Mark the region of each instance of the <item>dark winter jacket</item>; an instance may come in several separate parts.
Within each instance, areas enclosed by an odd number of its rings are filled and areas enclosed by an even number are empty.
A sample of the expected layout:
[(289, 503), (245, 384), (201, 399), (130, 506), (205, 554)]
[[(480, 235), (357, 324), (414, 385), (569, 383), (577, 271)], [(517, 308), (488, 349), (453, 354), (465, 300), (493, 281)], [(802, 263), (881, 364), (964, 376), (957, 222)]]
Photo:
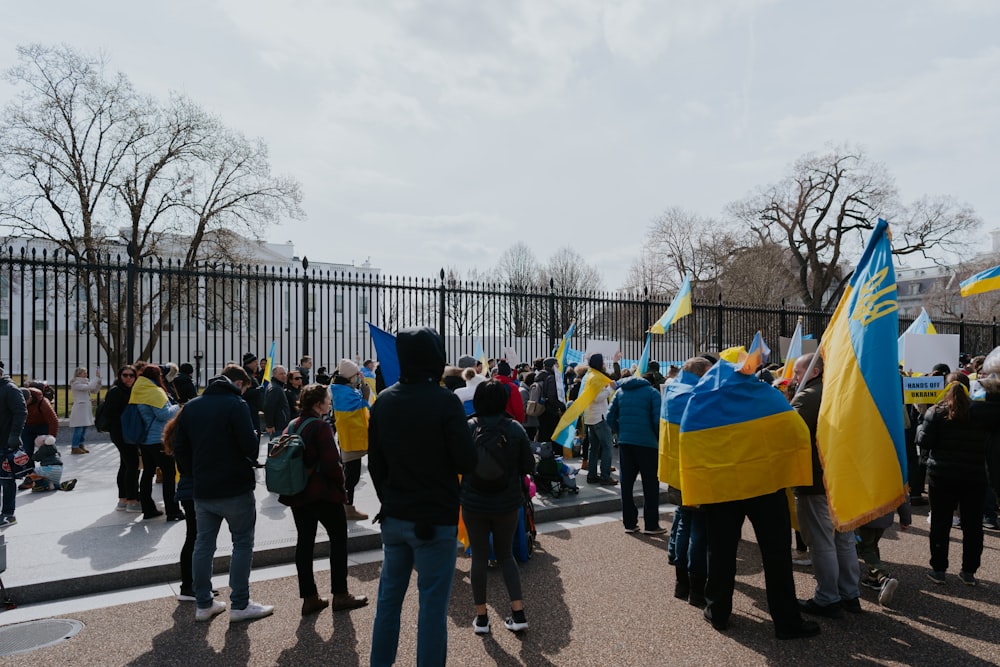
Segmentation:
[(16, 450), (21, 447), (20, 436), (26, 420), (27, 412), (25, 400), (20, 390), (8, 376), (0, 374), (0, 447)]
[(259, 447), (259, 440), (253, 428), (248, 405), (242, 400), (239, 388), (223, 375), (210, 380), (203, 394), (187, 403), (178, 421), (174, 442), (175, 459), (182, 475), (192, 475), (194, 482), (194, 499), (229, 498), (253, 491), (256, 483), (255, 470)]
[(474, 466), (475, 454), (462, 403), (453, 393), (439, 384), (445, 363), (444, 345), (440, 335), (431, 328), (410, 328), (397, 333), (396, 345), (400, 366), (400, 381), (380, 393), (371, 410), (369, 429), (369, 471), (382, 506), (380, 516), (434, 525), (457, 525), (459, 502), (458, 475), (470, 472)]
[(179, 373), (172, 382), (173, 388), (179, 404), (184, 404), (188, 401), (197, 397), (197, 390), (190, 375), (183, 373)]
[(938, 403), (926, 411), (917, 432), (917, 443), (922, 452), (928, 451), (927, 472), (930, 480), (936, 478), (957, 481), (964, 481), (970, 484), (985, 484), (987, 480), (985, 461), (987, 448), (1000, 430), (1000, 401), (995, 397), (988, 396), (986, 401), (973, 401), (970, 407), (969, 418), (964, 421), (952, 421), (947, 418), (946, 408)]
[[(304, 465), (313, 469), (306, 487), (301, 493), (292, 496), (280, 495), (278, 501), (293, 508), (315, 502), (347, 504), (347, 497), (344, 472), (339, 449), (336, 443), (331, 425), (323, 419), (315, 419), (298, 432), (304, 441)], [(309, 418), (305, 416), (288, 423), (288, 430), (299, 429), (299, 424)]]
[(812, 459), (812, 472), (813, 480), (811, 486), (801, 486), (794, 489), (795, 493), (799, 495), (821, 495), (826, 493), (823, 478), (823, 472), (816, 442), (816, 433), (823, 388), (822, 376), (809, 379), (804, 388), (791, 402), (791, 407), (796, 410), (808, 427), (810, 432)]
[(51, 403), (44, 396), (40, 389), (32, 388), (28, 389), (33, 401), (27, 405), (27, 416), (25, 426), (34, 426), (47, 425), (48, 435), (55, 436), (58, 434), (58, 418)]
[(556, 374), (549, 370), (543, 370), (536, 374), (536, 381), (540, 386), (540, 394), (544, 404), (546, 413), (561, 413), (567, 408), (559, 399), (557, 384), (558, 380)]
[[(479, 419), (485, 428), (501, 428), (507, 438), (506, 458), (506, 467), (513, 472), (506, 488), (497, 492), (484, 492), (472, 485), (471, 476), (467, 475), (462, 479), (461, 498), (462, 507), (471, 511), (490, 513), (503, 513), (515, 510), (523, 505), (525, 501), (523, 482), (524, 476), (534, 471), (535, 460), (527, 434), (522, 426), (504, 414), (487, 416)], [(472, 418), (468, 423), (470, 433), (474, 436), (479, 422)]]
[(648, 381), (642, 378), (634, 378), (624, 382), (615, 394), (607, 416), (608, 424), (613, 432), (618, 433), (618, 444), (649, 447), (654, 449), (658, 448), (661, 395)]
[(263, 404), (264, 427), (273, 428), (276, 433), (281, 433), (291, 420), (291, 415), (288, 400), (285, 394), (285, 383), (272, 379), (265, 393)]

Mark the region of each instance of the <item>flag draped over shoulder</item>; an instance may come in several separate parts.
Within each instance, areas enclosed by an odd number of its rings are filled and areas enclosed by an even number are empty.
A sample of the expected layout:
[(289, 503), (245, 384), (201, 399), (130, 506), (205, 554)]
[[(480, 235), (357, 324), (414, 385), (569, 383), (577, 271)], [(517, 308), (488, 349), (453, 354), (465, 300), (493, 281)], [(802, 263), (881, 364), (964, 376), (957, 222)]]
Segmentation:
[(396, 346), (395, 336), (368, 322), (371, 338), (376, 351), (376, 355), (385, 385), (390, 386), (399, 381), (400, 368)]
[(663, 334), (675, 323), (683, 317), (692, 312), (690, 274), (686, 274), (683, 281), (681, 288), (678, 294), (671, 303), (668, 309), (649, 330), (653, 333), (658, 333)]
[(681, 419), (693, 389), (700, 378), (693, 374), (682, 370), (674, 380), (665, 386), (661, 408), (659, 438), (658, 479), (680, 490), (679, 455), (679, 432)]
[(680, 424), (679, 447), (680, 486), (686, 504), (718, 503), (761, 496), (784, 488), (812, 484), (812, 463), (809, 428), (791, 407), (782, 393), (752, 376), (741, 373), (738, 365), (721, 360), (711, 368), (692, 390)]
[(960, 283), (960, 290), (962, 297), (966, 297), (995, 290), (1000, 289), (1000, 265), (998, 265), (974, 275)]
[(816, 435), (833, 522), (838, 531), (849, 530), (893, 510), (905, 500), (906, 466), (901, 382), (894, 353), (898, 330), (897, 292), (887, 223), (880, 218), (860, 261), (822, 339), (820, 349), (824, 361), (823, 390)]
[(936, 330), (925, 308), (922, 307), (919, 315), (907, 329), (904, 334), (899, 336), (897, 340), (898, 356), (898, 363), (904, 364), (904, 338), (906, 334), (937, 334)]
[(350, 386), (336, 383), (330, 385), (330, 390), (333, 402), (333, 408), (338, 442), (342, 451), (348, 452), (367, 451), (368, 445), (369, 407), (359, 391)]
[(264, 370), (262, 376), (262, 386), (266, 387), (270, 384), (271, 375), (274, 365), (274, 358), (276, 346), (276, 341), (272, 340), (269, 352), (265, 362)]
[[(614, 383), (610, 377), (591, 368), (585, 375), (579, 396), (572, 403), (564, 413), (554, 430), (554, 442), (558, 442), (565, 448), (571, 447), (572, 441), (572, 433), (577, 420), (583, 412), (594, 400), (604, 387)], [(569, 442), (565, 441), (568, 436)]]

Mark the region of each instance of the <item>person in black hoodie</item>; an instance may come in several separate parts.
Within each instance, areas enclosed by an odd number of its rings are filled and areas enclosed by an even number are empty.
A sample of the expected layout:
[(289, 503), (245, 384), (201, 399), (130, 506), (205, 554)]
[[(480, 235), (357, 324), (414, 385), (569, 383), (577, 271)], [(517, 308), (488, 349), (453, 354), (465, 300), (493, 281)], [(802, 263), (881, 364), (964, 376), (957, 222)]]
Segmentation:
[(417, 664), (445, 664), (447, 652), (447, 618), (457, 552), (456, 545), (460, 490), (458, 476), (473, 471), (476, 456), (464, 409), (456, 395), (440, 385), (446, 357), (442, 337), (432, 328), (410, 328), (397, 332), (396, 347), (400, 365), (400, 381), (384, 390), (372, 406), (369, 427), (369, 472), (382, 507), (375, 520), (380, 522), (384, 558), (381, 571), (370, 661), (373, 666), (391, 665), (395, 661), (399, 636), (401, 608), (414, 567), (418, 573), (420, 608), (417, 636)]
[(198, 395), (193, 379), (194, 367), (189, 363), (185, 362), (180, 364), (178, 373), (172, 382), (178, 402), (183, 405), (188, 401), (194, 398)]
[(231, 622), (249, 620), (270, 615), (274, 607), (255, 603), (249, 597), (249, 577), (252, 563), (256, 509), (254, 493), (259, 442), (250, 417), (250, 409), (240, 396), (254, 384), (243, 368), (233, 364), (226, 367), (220, 376), (211, 379), (203, 395), (188, 402), (177, 421), (173, 444), (175, 460), (182, 476), (192, 477), (198, 532), (192, 560), (194, 592), (197, 604), (195, 621), (206, 621), (225, 610), (227, 605), (213, 598), (211, 579), (217, 536), (223, 520), (227, 522), (233, 541), (230, 575)]

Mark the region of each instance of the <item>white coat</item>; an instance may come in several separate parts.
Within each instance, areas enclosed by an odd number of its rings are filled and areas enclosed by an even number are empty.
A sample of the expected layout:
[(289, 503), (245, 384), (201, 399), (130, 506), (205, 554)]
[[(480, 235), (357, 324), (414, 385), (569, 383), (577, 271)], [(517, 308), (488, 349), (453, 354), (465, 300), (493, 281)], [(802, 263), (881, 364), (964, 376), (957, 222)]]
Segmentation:
[(68, 425), (72, 428), (94, 425), (91, 394), (98, 391), (101, 386), (101, 379), (96, 377), (92, 379), (77, 377), (71, 382), (71, 388), (73, 399), (73, 404)]

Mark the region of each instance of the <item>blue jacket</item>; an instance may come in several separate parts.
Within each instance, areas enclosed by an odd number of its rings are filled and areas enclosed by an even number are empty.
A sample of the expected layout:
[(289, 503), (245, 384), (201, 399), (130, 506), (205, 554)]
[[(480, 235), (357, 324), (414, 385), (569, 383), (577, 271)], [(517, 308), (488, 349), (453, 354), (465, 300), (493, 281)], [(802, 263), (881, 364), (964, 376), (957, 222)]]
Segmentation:
[(252, 492), (256, 484), (255, 467), (259, 450), (259, 440), (253, 426), (248, 405), (241, 397), (239, 389), (223, 375), (212, 379), (202, 395), (186, 403), (178, 421), (174, 439), (174, 454), (182, 479), (186, 476), (193, 477), (193, 498), (198, 499), (229, 498)]
[(142, 444), (161, 444), (163, 440), (163, 431), (166, 424), (176, 413), (180, 409), (178, 405), (167, 402), (163, 407), (157, 408), (144, 404), (137, 404), (137, 406), (145, 428), (145, 436)]
[(634, 378), (623, 383), (614, 396), (607, 418), (612, 431), (618, 434), (618, 443), (622, 444), (658, 448), (659, 421), (660, 417), (661, 395), (648, 381), (642, 378)]

